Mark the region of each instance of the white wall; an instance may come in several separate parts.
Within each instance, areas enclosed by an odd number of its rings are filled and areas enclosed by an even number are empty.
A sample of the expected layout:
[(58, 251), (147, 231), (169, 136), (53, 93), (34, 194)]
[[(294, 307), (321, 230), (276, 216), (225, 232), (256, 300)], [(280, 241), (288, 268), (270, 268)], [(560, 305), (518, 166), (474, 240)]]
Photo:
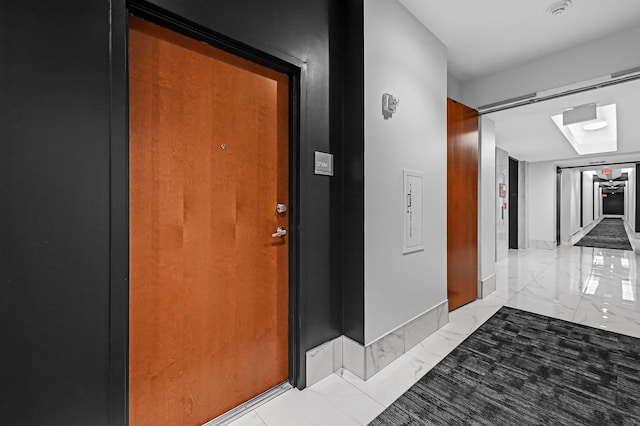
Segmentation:
[(560, 214), (560, 242), (566, 242), (570, 241), (570, 228), (569, 224), (570, 220), (570, 213), (572, 200), (570, 200), (571, 185), (570, 172), (568, 171), (564, 171), (561, 175)]
[(640, 26), (633, 29), (621, 32), (554, 53), (523, 64), (482, 77), (461, 83), (462, 102), (472, 107), (476, 107), (531, 93), (539, 92), (591, 79), (638, 66), (638, 52), (640, 52)]
[(452, 76), (448, 74), (447, 83), (447, 97), (457, 101), (461, 102), (461, 87), (459, 81)]
[(479, 280), (484, 281), (491, 277), (495, 272), (495, 264), (496, 258), (495, 254), (496, 234), (495, 208), (496, 190), (495, 159), (496, 152), (495, 139), (495, 122), (483, 115), (480, 119), (479, 188), (479, 254), (480, 258), (479, 265)]
[[(446, 193), (447, 133), (446, 101), (447, 95), (447, 66), (446, 47), (402, 6), (395, 0), (366, 0), (364, 5), (365, 89), (365, 345), (370, 343), (447, 299), (447, 276), (446, 265), (447, 241), (446, 237), (447, 220)], [(425, 250), (403, 255), (403, 189), (402, 172), (404, 168), (424, 172), (424, 198), (423, 221)], [(391, 119), (385, 120), (381, 113), (381, 99), (384, 92), (400, 97), (398, 109)]]
[(561, 242), (571, 242), (571, 235), (580, 229), (580, 199), (581, 195), (580, 188), (580, 171), (569, 169), (564, 169), (561, 175), (561, 228), (560, 232), (561, 238)]
[(528, 211), (527, 179), (528, 169), (528, 162), (524, 161), (519, 161), (518, 168), (518, 248), (528, 248), (528, 244), (529, 238), (527, 221), (528, 221), (527, 213)]
[[(508, 193), (509, 195), (509, 156), (507, 152), (499, 148), (496, 148), (495, 155), (495, 186), (496, 190), (495, 203), (496, 244), (495, 246), (496, 260), (499, 261), (507, 257), (509, 248), (508, 234), (509, 228), (509, 204), (507, 204), (507, 209), (503, 209), (503, 203), (509, 203)], [(500, 184), (506, 185), (506, 194), (505, 198), (500, 198), (498, 188)]]
[(589, 226), (594, 220), (594, 208), (593, 185), (593, 177), (596, 172), (588, 171), (584, 171), (583, 174), (583, 187), (582, 185), (583, 192), (582, 196), (583, 204), (583, 227)]
[(632, 230), (639, 231), (635, 230), (636, 208), (637, 204), (636, 195), (636, 175), (637, 171), (636, 168), (631, 168), (627, 170), (628, 176), (628, 181), (626, 182), (625, 193), (625, 219)]
[(629, 200), (629, 193), (628, 188), (629, 190), (628, 183), (624, 188), (624, 206), (623, 210), (624, 216), (624, 222), (628, 222), (629, 209), (630, 205)]
[(526, 184), (528, 200), (528, 206), (527, 217), (529, 240), (529, 247), (536, 248), (548, 248), (553, 249), (555, 245), (556, 235), (556, 166), (551, 162), (533, 162), (528, 164), (527, 182)]
[(569, 227), (570, 225), (569, 232), (572, 234), (580, 230), (580, 223), (581, 205), (580, 207), (581, 199), (581, 189), (580, 185), (581, 175), (579, 171), (572, 171), (570, 175), (571, 183), (571, 190), (570, 195), (571, 205)]

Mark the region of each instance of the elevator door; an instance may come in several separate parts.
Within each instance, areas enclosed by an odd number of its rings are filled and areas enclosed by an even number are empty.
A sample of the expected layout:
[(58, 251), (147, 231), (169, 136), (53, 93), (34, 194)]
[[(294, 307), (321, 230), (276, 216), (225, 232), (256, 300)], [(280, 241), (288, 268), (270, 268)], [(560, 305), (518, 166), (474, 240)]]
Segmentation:
[(130, 113), (130, 425), (200, 425), (288, 379), (288, 257), (287, 212), (276, 212), (276, 205), (288, 203), (288, 76), (137, 18), (131, 17), (129, 53)]

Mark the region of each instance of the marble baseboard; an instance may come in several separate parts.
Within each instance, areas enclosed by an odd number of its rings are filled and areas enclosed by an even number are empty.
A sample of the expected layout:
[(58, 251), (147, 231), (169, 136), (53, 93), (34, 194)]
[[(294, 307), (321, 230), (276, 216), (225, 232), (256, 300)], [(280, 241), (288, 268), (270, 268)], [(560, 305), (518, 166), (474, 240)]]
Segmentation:
[(625, 226), (625, 230), (626, 229), (629, 236), (630, 240), (636, 239), (640, 239), (640, 232), (635, 232), (634, 228), (634, 224), (629, 222), (625, 220), (624, 222)]
[(380, 371), (449, 322), (448, 301), (446, 300), (436, 306), (367, 346), (363, 346), (347, 337), (343, 337), (342, 345), (343, 351), (343, 367), (363, 380), (367, 380)]
[(323, 379), (343, 367), (343, 336), (340, 337), (324, 343), (306, 352), (306, 385), (309, 386)]
[(600, 221), (594, 221), (584, 226), (572, 234), (571, 235), (568, 241), (564, 241), (572, 245), (578, 242), (579, 241), (594, 228), (596, 223)]
[(579, 241), (585, 234), (585, 231), (581, 228), (571, 234), (567, 242), (572, 245)]
[(365, 352), (364, 365), (364, 375), (363, 379), (366, 380), (393, 362), (405, 352), (405, 327), (401, 327), (372, 343), (364, 348)]
[(485, 298), (496, 290), (496, 275), (495, 273), (480, 281), (480, 298)]
[(556, 248), (556, 243), (555, 241), (535, 240), (530, 240), (529, 243), (529, 248), (545, 249), (552, 250)]

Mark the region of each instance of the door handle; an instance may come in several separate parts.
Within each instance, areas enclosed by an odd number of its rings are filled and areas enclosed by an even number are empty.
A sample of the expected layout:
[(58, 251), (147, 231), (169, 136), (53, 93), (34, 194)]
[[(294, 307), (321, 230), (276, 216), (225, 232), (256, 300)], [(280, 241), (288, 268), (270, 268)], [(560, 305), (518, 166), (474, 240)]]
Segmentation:
[(287, 232), (285, 228), (283, 227), (278, 227), (275, 233), (272, 234), (272, 237), (275, 238), (281, 238), (285, 236)]

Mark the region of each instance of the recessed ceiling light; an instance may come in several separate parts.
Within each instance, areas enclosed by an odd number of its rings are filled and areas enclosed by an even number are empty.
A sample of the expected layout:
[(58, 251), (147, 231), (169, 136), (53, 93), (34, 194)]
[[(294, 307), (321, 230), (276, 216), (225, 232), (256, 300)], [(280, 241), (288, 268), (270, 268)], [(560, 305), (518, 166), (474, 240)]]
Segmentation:
[(556, 16), (560, 15), (571, 5), (572, 1), (570, 0), (562, 0), (564, 1), (559, 1), (554, 3), (550, 6), (547, 8), (546, 12), (551, 15)]
[(591, 123), (584, 126), (584, 130), (591, 131), (599, 130), (608, 126), (608, 123), (605, 121), (597, 121), (592, 123)]

